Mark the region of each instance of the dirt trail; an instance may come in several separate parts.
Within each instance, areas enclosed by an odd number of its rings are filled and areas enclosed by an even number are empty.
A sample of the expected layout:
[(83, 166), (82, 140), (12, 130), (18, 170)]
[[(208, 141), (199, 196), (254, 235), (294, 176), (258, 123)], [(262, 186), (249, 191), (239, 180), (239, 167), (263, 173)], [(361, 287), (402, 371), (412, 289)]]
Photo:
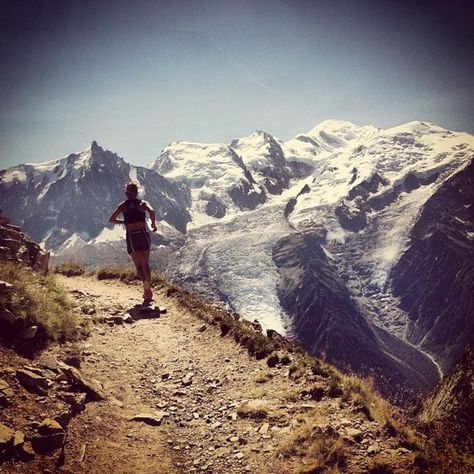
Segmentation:
[[(117, 325), (95, 324), (91, 336), (81, 344), (82, 357), (81, 370), (87, 377), (100, 380), (108, 399), (87, 404), (86, 410), (74, 418), (69, 425), (64, 464), (57, 472), (88, 473), (196, 473), (201, 472), (225, 474), (240, 473), (292, 473), (304, 465), (304, 458), (293, 456), (284, 457), (279, 451), (291, 440), (302, 421), (301, 416), (311, 416), (324, 429), (339, 433), (348, 440), (348, 459), (347, 472), (366, 472), (370, 461), (369, 451), (383, 452), (388, 462), (397, 462), (401, 472), (406, 472), (401, 465), (410, 465), (406, 451), (400, 451), (397, 443), (383, 436), (381, 427), (348, 405), (344, 407), (337, 398), (325, 397), (317, 402), (301, 398), (304, 383), (288, 378), (288, 367), (269, 368), (265, 361), (256, 361), (230, 338), (221, 337), (218, 328), (209, 326), (204, 330), (202, 322), (180, 306), (174, 298), (166, 298), (164, 289), (155, 293), (155, 302), (168, 311), (158, 319), (140, 320), (132, 324)], [(59, 277), (59, 281), (81, 305), (94, 305), (97, 312), (95, 318), (120, 314), (141, 301), (139, 286), (85, 277)], [(155, 412), (162, 418), (160, 426), (151, 426), (143, 422), (130, 421), (133, 415)], [(253, 417), (243, 416), (242, 406), (250, 400)], [(350, 436), (358, 436), (355, 443)]]
[[(156, 303), (168, 311), (158, 319), (141, 320), (131, 325), (115, 326), (99, 325), (85, 345), (86, 356), (81, 368), (85, 374), (101, 381), (109, 397), (106, 402), (88, 404), (86, 412), (71, 422), (68, 434), (73, 441), (67, 450), (65, 467), (77, 472), (143, 472), (153, 473), (206, 471), (223, 473), (256, 472), (281, 472), (281, 462), (276, 466), (272, 454), (275, 450), (270, 433), (256, 433), (263, 423), (237, 418), (236, 407), (248, 399), (271, 396), (273, 383), (267, 382), (263, 388), (254, 379), (270, 370), (264, 362), (251, 359), (246, 351), (227, 339), (220, 337), (217, 329), (209, 327), (201, 333), (202, 322), (174, 304), (174, 300), (159, 292), (155, 296)], [(139, 287), (115, 282), (103, 282), (87, 278), (63, 278), (60, 282), (70, 290), (80, 290), (88, 296), (87, 301), (95, 304), (99, 313), (129, 308), (141, 301)], [(155, 411), (166, 412), (161, 426), (155, 427), (129, 420), (134, 414)], [(82, 443), (86, 443), (84, 462), (74, 461), (81, 457)], [(188, 374), (191, 384), (182, 381)]]

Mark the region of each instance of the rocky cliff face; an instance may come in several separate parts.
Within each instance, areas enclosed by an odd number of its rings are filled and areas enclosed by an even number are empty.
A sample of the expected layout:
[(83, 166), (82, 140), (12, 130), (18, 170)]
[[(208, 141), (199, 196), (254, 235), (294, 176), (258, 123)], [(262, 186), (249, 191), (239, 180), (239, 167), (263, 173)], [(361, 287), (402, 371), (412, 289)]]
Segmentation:
[(43, 273), (47, 273), (50, 254), (43, 249), (35, 242), (27, 238), (19, 227), (6, 223), (6, 220), (3, 220), (4, 224), (0, 224), (0, 261), (4, 261), (22, 264), (30, 267)]
[(283, 149), (284, 145), (269, 134), (259, 130), (247, 137), (235, 139), (231, 142), (230, 147), (240, 156), (247, 167), (254, 175), (257, 182), (270, 194), (281, 194), (283, 190), (289, 188), (290, 179), (295, 176), (285, 157)]
[(460, 359), (453, 367), (449, 373), (440, 383), (432, 393), (425, 399), (419, 416), (421, 420), (427, 423), (439, 424), (460, 442), (470, 446), (471, 452), (474, 445), (474, 438), (472, 430), (472, 421), (474, 418), (474, 348), (471, 343), (463, 353)]
[(292, 317), (292, 333), (310, 352), (326, 358), (337, 366), (367, 376), (373, 377), (380, 390), (400, 402), (407, 401), (426, 386), (433, 386), (438, 378), (437, 371), (429, 359), (401, 340), (393, 337), (381, 328), (374, 328), (361, 312), (357, 304), (352, 298), (344, 281), (339, 278), (335, 265), (328, 257), (322, 245), (325, 241), (324, 232), (308, 232), (300, 234), (293, 234), (280, 240), (274, 248), (274, 259), (280, 271), (279, 295), (282, 306)]
[(410, 341), (435, 355), (442, 367), (447, 370), (457, 361), (468, 343), (474, 340), (474, 321), (472, 317), (474, 306), (474, 160), (470, 165), (446, 181), (424, 206), (423, 211), (412, 231), (408, 248), (394, 267), (391, 275), (394, 295), (400, 300), (400, 306), (408, 316), (408, 337)]

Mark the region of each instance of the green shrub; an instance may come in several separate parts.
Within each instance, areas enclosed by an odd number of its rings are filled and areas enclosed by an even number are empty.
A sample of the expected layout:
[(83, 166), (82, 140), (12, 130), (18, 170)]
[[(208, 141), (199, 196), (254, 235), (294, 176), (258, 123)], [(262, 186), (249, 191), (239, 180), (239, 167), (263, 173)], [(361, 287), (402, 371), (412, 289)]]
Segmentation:
[(67, 261), (69, 262), (64, 262), (57, 265), (53, 268), (53, 273), (61, 274), (67, 276), (79, 276), (84, 274), (85, 270), (77, 263), (73, 261)]
[(97, 270), (96, 273), (97, 279), (102, 280), (114, 279), (126, 282), (130, 282), (135, 280), (139, 280), (139, 277), (133, 269), (129, 268), (114, 266), (108, 266)]

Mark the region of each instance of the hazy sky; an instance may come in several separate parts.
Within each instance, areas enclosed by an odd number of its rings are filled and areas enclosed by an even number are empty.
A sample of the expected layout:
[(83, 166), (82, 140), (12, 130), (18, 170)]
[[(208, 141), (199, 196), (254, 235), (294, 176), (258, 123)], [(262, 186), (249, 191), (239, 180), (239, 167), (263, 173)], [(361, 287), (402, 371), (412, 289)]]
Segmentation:
[(260, 128), (286, 140), (330, 117), (384, 128), (417, 119), (431, 121), (447, 128), (474, 132), (474, 2), (426, 1), (395, 2), (379, 1), (318, 1), (240, 0), (148, 1), (0, 0), (0, 168), (23, 162), (45, 161), (87, 148), (93, 139), (133, 163), (146, 165), (170, 142), (179, 140), (227, 143)]

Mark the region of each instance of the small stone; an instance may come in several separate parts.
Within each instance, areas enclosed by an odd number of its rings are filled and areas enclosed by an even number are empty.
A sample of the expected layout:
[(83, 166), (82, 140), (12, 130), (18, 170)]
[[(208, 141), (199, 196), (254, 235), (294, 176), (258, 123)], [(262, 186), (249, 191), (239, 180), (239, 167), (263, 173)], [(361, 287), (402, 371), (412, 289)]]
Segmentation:
[(216, 429), (222, 426), (222, 423), (220, 422), (216, 422), (212, 424), (211, 427), (212, 429)]
[(0, 379), (0, 406), (4, 406), (9, 405), (12, 401), (14, 397), (15, 393), (14, 392), (6, 381), (2, 379)]
[(377, 454), (381, 452), (381, 449), (379, 445), (377, 444), (371, 444), (367, 449), (367, 454), (372, 455), (373, 455)]
[(134, 320), (130, 314), (126, 314), (126, 315), (122, 317), (123, 322), (127, 324), (131, 324), (135, 321)]
[(267, 434), (269, 429), (269, 424), (270, 423), (266, 422), (262, 424), (258, 431), (261, 434)]
[(205, 332), (207, 328), (206, 324), (202, 324), (198, 329), (198, 332)]
[(159, 426), (161, 423), (164, 417), (168, 416), (168, 413), (161, 411), (160, 412), (146, 413), (141, 413), (136, 415), (129, 419), (129, 421), (141, 421), (147, 424), (154, 426)]
[(244, 458), (244, 454), (241, 452), (239, 452), (235, 454), (235, 457), (240, 460), (241, 458), (242, 460)]
[(359, 442), (362, 440), (363, 436), (363, 431), (360, 430), (355, 428), (349, 428), (346, 428), (346, 432), (347, 436), (353, 439), (355, 440), (353, 441)]
[(350, 426), (354, 423), (352, 421), (346, 418), (343, 418), (339, 421), (338, 426), (345, 427)]
[(59, 413), (54, 417), (54, 421), (55, 421), (60, 424), (63, 429), (66, 429), (73, 415), (73, 410), (71, 406), (69, 406), (65, 408)]
[(86, 402), (86, 394), (82, 393), (60, 392), (58, 394), (58, 398), (64, 401), (69, 404), (72, 408), (74, 414), (78, 413), (84, 410)]
[(66, 375), (67, 374), (61, 373), (59, 374), (58, 374), (55, 380), (56, 382), (60, 383), (64, 382), (67, 383), (68, 381), (68, 379)]
[(25, 435), (24, 433), (20, 431), (16, 431), (14, 436), (13, 447), (16, 448), (20, 447), (25, 441)]
[(192, 384), (192, 381), (193, 373), (191, 372), (187, 374), (186, 375), (181, 381), (182, 385), (184, 386), (188, 386)]
[(61, 425), (56, 421), (50, 418), (47, 418), (43, 420), (43, 421), (39, 426), (37, 430), (41, 435), (50, 435), (64, 432), (64, 431)]

